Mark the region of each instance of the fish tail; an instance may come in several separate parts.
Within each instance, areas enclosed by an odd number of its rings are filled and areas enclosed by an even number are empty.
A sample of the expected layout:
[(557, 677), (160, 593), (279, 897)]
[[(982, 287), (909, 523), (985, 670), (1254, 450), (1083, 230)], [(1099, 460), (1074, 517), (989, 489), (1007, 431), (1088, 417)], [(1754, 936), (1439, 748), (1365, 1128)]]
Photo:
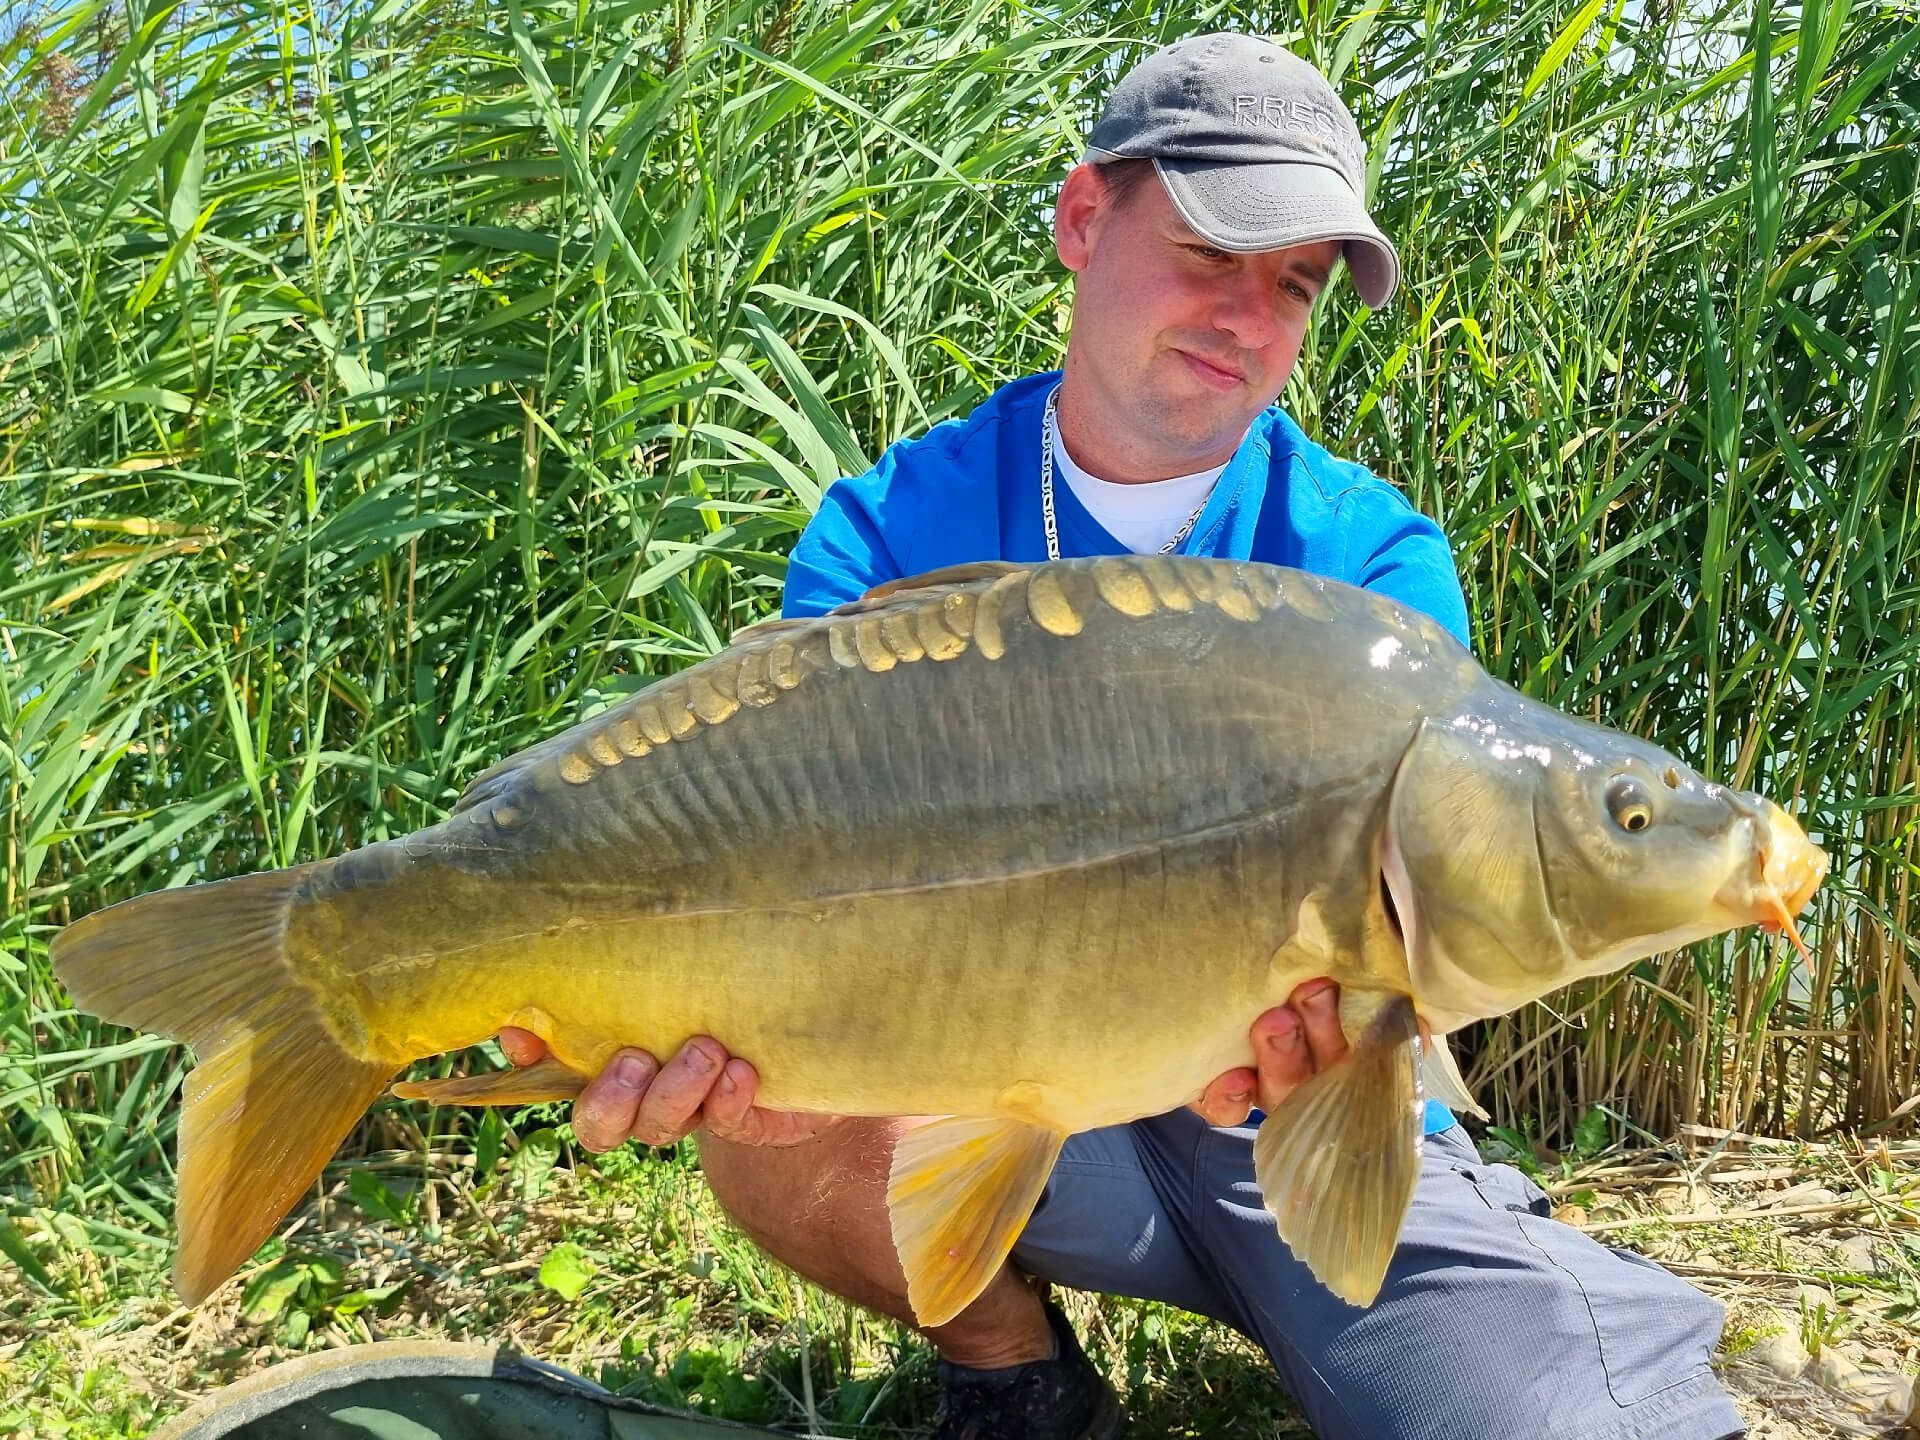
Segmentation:
[(179, 1141), (178, 1222), (182, 1239), (173, 1271), (175, 1287), (188, 1304), (197, 1304), (253, 1253), (308, 1187), (399, 1066), (351, 1054), (329, 1030), (309, 989), (296, 981), (285, 953), (287, 922), (311, 865), (148, 894), (91, 914), (65, 929), (52, 944), (53, 971), (81, 1007), (112, 1022), (169, 1036), (193, 1046), (199, 1061), (187, 1077)]

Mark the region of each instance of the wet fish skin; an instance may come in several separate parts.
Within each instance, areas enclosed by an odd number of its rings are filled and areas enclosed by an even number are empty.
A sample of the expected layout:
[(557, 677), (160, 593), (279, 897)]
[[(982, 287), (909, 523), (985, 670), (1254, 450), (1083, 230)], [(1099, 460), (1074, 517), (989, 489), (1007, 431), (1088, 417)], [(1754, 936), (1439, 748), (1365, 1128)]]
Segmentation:
[[(953, 1115), (916, 1131), (897, 1157), (889, 1200), (916, 1311), (933, 1324), (967, 1303), (1010, 1248), (1066, 1134), (1175, 1107), (1249, 1056), (1249, 1023), (1306, 977), (1333, 975), (1356, 1052), (1268, 1117), (1255, 1162), (1283, 1235), (1340, 1294), (1371, 1299), (1417, 1173), (1413, 1023), (1443, 1031), (1661, 947), (1802, 908), (1825, 863), (1781, 811), (1717, 787), (1644, 742), (1559, 714), (1493, 681), (1439, 625), (1378, 595), (1273, 566), (1136, 557), (969, 569), (900, 585), (829, 618), (756, 627), (721, 654), (493, 768), (441, 824), (325, 862), (143, 897), (80, 920), (55, 941), (56, 971), (87, 1009), (196, 1044), (182, 1137), (180, 1290), (196, 1300), (252, 1252), (399, 1068), (520, 1024), (548, 1041), (554, 1094), (569, 1094), (624, 1044), (666, 1053), (703, 1032), (757, 1063), (764, 1105), (845, 1113)], [(525, 1101), (528, 1076), (402, 1087), (460, 1102)], [(1650, 817), (1643, 835), (1619, 831), (1622, 786)]]

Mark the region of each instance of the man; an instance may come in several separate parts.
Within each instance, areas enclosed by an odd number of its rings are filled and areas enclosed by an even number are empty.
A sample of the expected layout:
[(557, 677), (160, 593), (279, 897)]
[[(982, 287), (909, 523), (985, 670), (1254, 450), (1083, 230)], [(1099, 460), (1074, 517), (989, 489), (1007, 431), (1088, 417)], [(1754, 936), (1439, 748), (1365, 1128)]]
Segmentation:
[[(1121, 82), (1056, 203), (1057, 253), (1077, 279), (1064, 371), (1010, 383), (967, 417), (892, 447), (870, 473), (834, 485), (792, 554), (784, 613), (817, 614), (884, 581), (967, 560), (1172, 551), (1294, 564), (1390, 593), (1468, 638), (1464, 604), (1445, 537), (1388, 485), (1312, 443), (1274, 404), (1298, 355), (1314, 302), (1341, 259), (1368, 305), (1383, 305), (1398, 282), (1398, 256), (1364, 210), (1361, 137), (1330, 87), (1312, 67), (1258, 38), (1206, 34), (1159, 50)], [(1168, 1301), (1227, 1322), (1260, 1342), (1321, 1437), (1606, 1440), (1631, 1436), (1719, 1440), (1742, 1426), (1707, 1366), (1720, 1328), (1719, 1307), (1650, 1263), (1606, 1249), (1547, 1217), (1546, 1197), (1513, 1169), (1483, 1165), (1450, 1113), (1430, 1105), (1421, 1182), (1387, 1284), (1371, 1309), (1351, 1308), (1318, 1285), (1279, 1239), (1252, 1177), (1253, 1115), (1345, 1053), (1334, 985), (1307, 983), (1251, 1030), (1256, 1066), (1219, 1077), (1191, 1109), (1071, 1139), (1008, 1268), (953, 1322), (926, 1332), (941, 1354), (943, 1440), (1087, 1440), (1120, 1434), (1118, 1406), (1061, 1315), (1023, 1277)], [(913, 1325), (884, 1209), (888, 1161), (904, 1123), (780, 1114), (753, 1108), (754, 1069), (701, 1036), (663, 1067), (640, 1051), (623, 1052), (578, 1100), (573, 1124), (585, 1146), (670, 1142), (698, 1129), (709, 1182), (739, 1225), (771, 1254), (829, 1290)], [(516, 1063), (538, 1059), (540, 1042), (517, 1030), (501, 1037)]]

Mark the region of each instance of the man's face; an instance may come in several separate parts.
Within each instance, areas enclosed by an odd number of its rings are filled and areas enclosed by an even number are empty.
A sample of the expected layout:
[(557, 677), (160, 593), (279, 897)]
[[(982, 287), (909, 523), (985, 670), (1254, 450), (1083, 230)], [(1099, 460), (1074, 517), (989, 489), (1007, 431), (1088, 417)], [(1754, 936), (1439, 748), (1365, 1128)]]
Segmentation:
[[(1138, 465), (1170, 475), (1190, 472), (1228, 459), (1256, 415), (1279, 396), (1298, 355), (1313, 305), (1342, 249), (1334, 240), (1267, 252), (1233, 253), (1212, 246), (1185, 225), (1157, 177), (1149, 177), (1119, 204), (1094, 166), (1081, 165), (1068, 175), (1056, 213), (1056, 240), (1062, 262), (1077, 273), (1067, 371), (1084, 429), (1097, 424), (1132, 454), (1129, 469)], [(1143, 474), (1113, 475), (1115, 479), (1159, 478)]]

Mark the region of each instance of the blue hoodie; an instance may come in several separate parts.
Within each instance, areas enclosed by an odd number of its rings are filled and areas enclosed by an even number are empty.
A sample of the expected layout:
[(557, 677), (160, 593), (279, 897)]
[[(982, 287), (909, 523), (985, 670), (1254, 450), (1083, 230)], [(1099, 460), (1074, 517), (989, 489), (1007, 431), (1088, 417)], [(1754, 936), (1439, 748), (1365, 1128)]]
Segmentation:
[[(890, 447), (870, 471), (832, 484), (791, 554), (782, 611), (788, 617), (820, 614), (884, 582), (966, 562), (997, 559), (1038, 562), (1047, 558), (1039, 485), (1042, 413), (1058, 371), (1010, 382), (969, 414)], [(1307, 437), (1284, 411), (1271, 406), (1255, 419), (1179, 553), (1252, 560), (1301, 568), (1381, 592), (1431, 616), (1467, 645), (1470, 641), (1466, 608), (1447, 540), (1435, 523), (1415, 510), (1401, 493), (1358, 464), (1338, 459)], [(1054, 490), (1059, 548), (1063, 558), (1129, 552), (1083, 508), (1070, 487), (1060, 482)], [(1454, 1119), (1439, 1102), (1428, 1102), (1427, 1134), (1446, 1129)]]

